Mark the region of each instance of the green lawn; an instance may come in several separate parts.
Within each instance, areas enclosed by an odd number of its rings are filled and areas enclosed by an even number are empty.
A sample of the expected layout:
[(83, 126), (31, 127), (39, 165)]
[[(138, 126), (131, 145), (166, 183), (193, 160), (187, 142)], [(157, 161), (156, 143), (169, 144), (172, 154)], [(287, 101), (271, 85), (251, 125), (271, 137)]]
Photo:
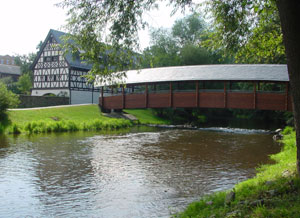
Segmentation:
[(45, 121), (45, 122), (57, 120), (69, 120), (81, 122), (86, 121), (91, 121), (97, 119), (101, 119), (106, 120), (110, 119), (101, 114), (99, 109), (97, 105), (86, 105), (82, 106), (63, 107), (57, 108), (42, 109), (32, 110), (26, 110), (8, 111), (9, 119), (14, 123), (20, 124), (20, 125), (24, 124), (28, 122), (37, 121)]
[(163, 119), (159, 117), (154, 114), (154, 110), (152, 109), (126, 109), (125, 112), (133, 115), (138, 119), (141, 124), (170, 124), (170, 121)]
[[(81, 130), (85, 131), (96, 130), (111, 130), (133, 126), (131, 121), (122, 119), (110, 118), (102, 115), (97, 105), (83, 105), (78, 106), (66, 107), (23, 110), (8, 111), (8, 118), (11, 123), (6, 130), (3, 130), (3, 125), (0, 132), (15, 133), (36, 133), (55, 132), (76, 131)], [(150, 110), (126, 110), (126, 112), (137, 117), (137, 118), (141, 124), (167, 124), (168, 121), (159, 118)]]

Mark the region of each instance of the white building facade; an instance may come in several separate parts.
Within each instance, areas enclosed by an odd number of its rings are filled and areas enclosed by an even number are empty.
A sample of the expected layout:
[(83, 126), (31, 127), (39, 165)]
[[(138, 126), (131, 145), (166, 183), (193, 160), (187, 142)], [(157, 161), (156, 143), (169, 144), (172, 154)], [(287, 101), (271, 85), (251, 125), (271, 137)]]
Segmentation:
[(31, 94), (33, 96), (42, 96), (52, 94), (59, 96), (66, 96), (70, 98), (70, 104), (80, 104), (91, 103), (98, 104), (100, 91), (99, 88), (95, 88), (93, 84), (88, 82), (85, 76), (91, 68), (89, 64), (82, 62), (79, 57), (75, 58), (70, 54), (64, 55), (59, 45), (63, 43), (62, 37), (67, 33), (54, 30), (50, 30), (32, 66), (34, 74), (33, 88)]

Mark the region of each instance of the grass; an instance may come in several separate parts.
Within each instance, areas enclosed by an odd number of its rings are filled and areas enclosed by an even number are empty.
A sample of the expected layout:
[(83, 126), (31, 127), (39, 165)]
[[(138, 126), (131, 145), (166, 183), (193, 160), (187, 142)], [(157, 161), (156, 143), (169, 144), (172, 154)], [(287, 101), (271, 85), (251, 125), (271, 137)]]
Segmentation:
[[(123, 119), (110, 118), (102, 115), (97, 105), (85, 105), (83, 106), (64, 107), (27, 110), (22, 110), (8, 111), (8, 120), (10, 121), (10, 125), (6, 128), (6, 126), (0, 124), (0, 133), (6, 132), (10, 134), (29, 133), (29, 134), (36, 133), (65, 132), (100, 130), (112, 130), (129, 127), (133, 125), (131, 121)], [(168, 121), (158, 118), (151, 109), (145, 110), (126, 110), (126, 112), (135, 116), (139, 119), (138, 123), (145, 124), (168, 124)]]
[(163, 119), (155, 115), (154, 110), (152, 109), (126, 109), (125, 112), (133, 115), (137, 118), (138, 118), (140, 124), (170, 124), (170, 121)]
[(32, 110), (24, 110), (8, 111), (8, 115), (11, 122), (19, 125), (34, 121), (43, 121), (47, 122), (52, 121), (58, 121), (62, 120), (69, 121), (79, 121), (77, 122), (91, 121), (97, 119), (106, 120), (110, 119), (101, 114), (97, 105), (84, 105), (82, 106), (64, 107), (56, 108), (52, 108)]
[(284, 131), (283, 147), (281, 152), (270, 157), (277, 163), (268, 165), (264, 165), (259, 168), (257, 175), (253, 178), (240, 183), (235, 186), (233, 190), (236, 198), (226, 205), (225, 200), (229, 191), (218, 192), (214, 194), (203, 197), (200, 201), (190, 204), (185, 211), (179, 214), (175, 215), (175, 217), (187, 218), (198, 217), (198, 218), (205, 217), (252, 217), (257, 218), (268, 217), (272, 218), (287, 217), (300, 217), (300, 179), (296, 175), (296, 151), (295, 132), (288, 126)]

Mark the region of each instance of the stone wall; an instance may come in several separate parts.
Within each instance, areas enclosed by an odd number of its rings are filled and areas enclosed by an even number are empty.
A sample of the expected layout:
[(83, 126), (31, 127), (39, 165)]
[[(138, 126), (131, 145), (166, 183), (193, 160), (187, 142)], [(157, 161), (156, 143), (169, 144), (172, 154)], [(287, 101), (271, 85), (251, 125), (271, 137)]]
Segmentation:
[(21, 95), (19, 96), (20, 102), (19, 108), (24, 108), (43, 107), (50, 106), (63, 105), (69, 105), (69, 97), (64, 97), (40, 96), (33, 96)]

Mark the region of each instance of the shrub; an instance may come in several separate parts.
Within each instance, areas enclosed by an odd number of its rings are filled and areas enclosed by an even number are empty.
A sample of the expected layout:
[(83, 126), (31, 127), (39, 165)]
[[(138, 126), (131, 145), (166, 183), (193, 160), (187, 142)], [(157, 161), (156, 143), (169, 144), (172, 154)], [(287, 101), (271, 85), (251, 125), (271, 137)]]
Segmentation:
[(0, 120), (2, 120), (4, 119), (6, 110), (9, 108), (17, 107), (19, 103), (19, 101), (18, 96), (13, 93), (10, 91), (8, 91), (6, 85), (0, 82)]

